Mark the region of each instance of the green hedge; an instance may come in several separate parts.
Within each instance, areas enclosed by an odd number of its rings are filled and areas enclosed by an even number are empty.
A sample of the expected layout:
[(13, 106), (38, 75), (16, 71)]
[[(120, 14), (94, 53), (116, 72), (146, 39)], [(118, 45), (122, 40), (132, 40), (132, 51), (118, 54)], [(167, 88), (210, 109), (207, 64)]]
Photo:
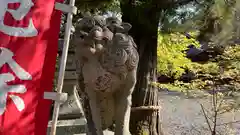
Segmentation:
[[(162, 88), (167, 88), (173, 90), (179, 90), (181, 91), (189, 89), (207, 89), (207, 84), (208, 86), (209, 81), (213, 81), (213, 79), (230, 78), (234, 80), (230, 85), (236, 87), (234, 88), (239, 89), (240, 75), (240, 45), (228, 46), (225, 51), (224, 54), (217, 58), (215, 62), (210, 61), (205, 64), (201, 64), (193, 62), (184, 56), (187, 56), (184, 52), (189, 44), (193, 44), (197, 47), (201, 46), (193, 39), (187, 39), (184, 35), (180, 33), (164, 34), (159, 33), (158, 44), (158, 53), (157, 51), (158, 59), (158, 63), (157, 68), (158, 74), (165, 75), (169, 77), (173, 77), (177, 79), (185, 72), (184, 69), (188, 69), (194, 73), (198, 76), (204, 76), (206, 79), (198, 78), (189, 83), (184, 83), (180, 81), (176, 81), (172, 84), (156, 84)], [(220, 67), (223, 67), (224, 72), (220, 74)], [(197, 33), (191, 33), (194, 37)]]

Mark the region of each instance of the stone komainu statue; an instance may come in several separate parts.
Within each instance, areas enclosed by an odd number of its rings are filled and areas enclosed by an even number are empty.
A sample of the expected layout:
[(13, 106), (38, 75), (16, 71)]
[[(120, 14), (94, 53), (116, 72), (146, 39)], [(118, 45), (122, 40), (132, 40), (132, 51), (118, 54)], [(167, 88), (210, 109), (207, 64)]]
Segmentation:
[(88, 130), (88, 134), (95, 135), (103, 135), (103, 130), (109, 128), (114, 122), (115, 126), (115, 135), (130, 135), (129, 128), (129, 124), (131, 108), (131, 96), (136, 83), (136, 75), (139, 58), (136, 48), (136, 45), (131, 36), (126, 33), (132, 28), (130, 24), (122, 22), (116, 18), (112, 17), (104, 19), (100, 16), (90, 16), (82, 18), (78, 23), (73, 39), (73, 43), (76, 48), (76, 57), (79, 92), (83, 107), (84, 114), (87, 120)]

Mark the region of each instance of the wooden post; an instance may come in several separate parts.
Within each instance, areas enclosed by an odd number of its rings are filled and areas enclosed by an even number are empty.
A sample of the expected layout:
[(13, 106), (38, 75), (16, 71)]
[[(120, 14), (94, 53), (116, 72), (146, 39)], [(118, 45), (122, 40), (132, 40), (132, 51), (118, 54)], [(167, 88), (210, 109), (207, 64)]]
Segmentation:
[[(61, 94), (62, 92), (65, 71), (67, 58), (69, 45), (70, 36), (71, 32), (73, 13), (69, 12), (68, 13), (67, 22), (65, 30), (64, 41), (64, 45), (61, 60), (60, 70), (59, 73), (57, 85), (57, 93)], [(51, 132), (50, 135), (56, 135), (57, 119), (58, 121), (59, 110), (61, 102), (56, 101), (54, 105), (54, 108), (52, 122)], [(70, 8), (75, 6), (75, 0), (70, 0)], [(61, 9), (61, 4), (57, 3), (54, 8)], [(62, 7), (64, 8), (63, 5)]]

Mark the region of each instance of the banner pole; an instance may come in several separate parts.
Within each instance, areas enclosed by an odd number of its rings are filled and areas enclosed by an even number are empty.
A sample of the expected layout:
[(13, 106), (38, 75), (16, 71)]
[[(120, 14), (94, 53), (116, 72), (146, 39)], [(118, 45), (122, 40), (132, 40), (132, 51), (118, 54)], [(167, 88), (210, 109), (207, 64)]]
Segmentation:
[[(66, 64), (68, 53), (69, 44), (71, 31), (72, 24), (72, 20), (73, 16), (72, 13), (68, 13), (67, 19), (67, 23), (65, 28), (64, 43), (62, 54), (60, 67), (58, 79), (57, 86), (57, 93), (62, 93), (62, 91), (64, 79)], [(56, 131), (58, 116), (59, 114), (60, 102), (55, 101), (54, 106), (53, 116), (52, 121), (51, 131), (50, 135), (56, 135)], [(70, 0), (69, 6), (70, 6), (74, 7), (75, 3), (75, 0)]]

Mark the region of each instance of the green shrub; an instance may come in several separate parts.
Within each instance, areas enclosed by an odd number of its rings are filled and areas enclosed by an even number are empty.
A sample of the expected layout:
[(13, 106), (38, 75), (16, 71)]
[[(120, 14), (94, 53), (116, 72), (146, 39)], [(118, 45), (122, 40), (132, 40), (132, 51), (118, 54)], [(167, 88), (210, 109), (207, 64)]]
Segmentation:
[(158, 58), (157, 63), (158, 61), (157, 69), (159, 74), (165, 75), (171, 77), (169, 76), (176, 78), (180, 77), (184, 71), (184, 69), (191, 69), (192, 67), (192, 63), (189, 59), (185, 57), (187, 55), (184, 52), (187, 48), (188, 45), (192, 44), (198, 47), (199, 45), (196, 41), (192, 39), (188, 39), (183, 35), (179, 33), (175, 33), (171, 34), (159, 34), (158, 41), (158, 47), (157, 52)]
[[(239, 90), (240, 82), (240, 45), (228, 46), (225, 50), (223, 54), (217, 58), (215, 62), (210, 61), (205, 64), (201, 64), (193, 62), (186, 57), (184, 50), (186, 50), (188, 45), (191, 44), (196, 45), (194, 46), (199, 47), (199, 44), (195, 40), (191, 39), (187, 39), (184, 35), (180, 33), (164, 34), (159, 33), (158, 42), (158, 47), (157, 54), (158, 58), (157, 62), (158, 62), (157, 68), (158, 74), (165, 75), (169, 77), (174, 77), (175, 79), (179, 79), (179, 77), (186, 71), (183, 69), (187, 69), (195, 73), (198, 78), (194, 80), (189, 83), (184, 83), (180, 81), (176, 81), (172, 84), (154, 84), (161, 88), (166, 88), (172, 90), (176, 90), (181, 91), (199, 89), (208, 89), (208, 81), (213, 81), (214, 79), (231, 78), (233, 81), (228, 85), (234, 86), (236, 90)], [(223, 71), (220, 72), (221, 67)]]

